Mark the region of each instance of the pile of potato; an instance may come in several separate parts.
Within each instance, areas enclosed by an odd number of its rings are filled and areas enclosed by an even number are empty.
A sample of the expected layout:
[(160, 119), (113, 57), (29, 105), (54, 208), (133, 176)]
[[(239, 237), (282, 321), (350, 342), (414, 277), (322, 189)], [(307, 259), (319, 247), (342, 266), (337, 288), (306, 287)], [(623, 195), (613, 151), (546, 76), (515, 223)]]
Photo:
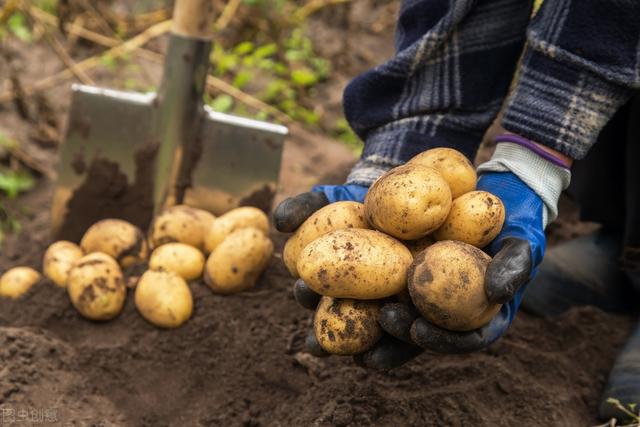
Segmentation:
[[(217, 294), (230, 294), (252, 288), (272, 257), (273, 245), (268, 237), (269, 221), (265, 213), (255, 207), (242, 207), (232, 210), (217, 218), (209, 212), (183, 205), (167, 208), (155, 218), (147, 235), (131, 223), (118, 219), (105, 219), (94, 224), (86, 231), (79, 244), (67, 241), (58, 241), (49, 246), (43, 257), (43, 274), (55, 284), (67, 290), (72, 304), (82, 316), (94, 320), (108, 320), (117, 316), (123, 309), (129, 287), (135, 287), (134, 296), (136, 308), (143, 317), (156, 326), (167, 328), (179, 327), (191, 317), (193, 309), (193, 298), (188, 282), (204, 277), (204, 282)], [(0, 278), (0, 296), (16, 298), (24, 294), (41, 279), (40, 273), (30, 267), (13, 267)], [(131, 273), (126, 279), (123, 271)]]
[(446, 329), (461, 331), (473, 330), (487, 323), (501, 307), (488, 303), (484, 290), (484, 273), (491, 258), (480, 249), (493, 240), (501, 230), (505, 214), (501, 199), (489, 193), (475, 190), (477, 176), (473, 166), (464, 155), (452, 149), (436, 148), (419, 154), (404, 165), (394, 168), (377, 180), (368, 191), (364, 204), (348, 201), (331, 204), (319, 210), (306, 220), (287, 242), (282, 253), (289, 272), (322, 297), (314, 315), (314, 332), (319, 345), (329, 353), (347, 355), (362, 353), (372, 347), (383, 334), (377, 320), (382, 302), (394, 300), (407, 301), (409, 297), (425, 318)]

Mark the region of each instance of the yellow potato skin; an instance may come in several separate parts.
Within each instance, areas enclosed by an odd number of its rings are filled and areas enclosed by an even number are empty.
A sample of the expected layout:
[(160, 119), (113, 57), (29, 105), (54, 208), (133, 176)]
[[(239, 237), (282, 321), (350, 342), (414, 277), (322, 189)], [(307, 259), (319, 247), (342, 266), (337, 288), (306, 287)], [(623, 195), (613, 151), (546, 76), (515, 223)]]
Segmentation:
[(238, 230), (230, 234), (214, 251), (208, 258), (205, 268), (205, 282), (215, 293), (228, 294), (240, 292), (253, 287), (260, 275), (267, 266), (273, 253), (273, 245), (270, 239), (264, 235), (261, 230), (249, 227)]
[(195, 247), (204, 252), (206, 250), (205, 245), (205, 238), (211, 228), (215, 218), (212, 214), (204, 210), (190, 207), (185, 205), (176, 205), (163, 210), (152, 222), (149, 233), (149, 242), (152, 248), (156, 248), (164, 244), (174, 242), (184, 243)]
[(117, 260), (122, 267), (126, 267), (143, 262), (148, 258), (148, 246), (144, 235), (140, 229), (134, 225), (126, 221), (118, 219), (105, 219), (94, 224), (86, 231), (81, 240), (80, 245), (81, 249), (86, 253), (101, 252), (107, 254)]
[(388, 297), (398, 293), (406, 287), (406, 276), (413, 259), (411, 253), (403, 244), (389, 236), (374, 230), (358, 229), (334, 230), (318, 238), (305, 247), (300, 256), (297, 266), (300, 276), (311, 289), (322, 295), (337, 298), (350, 298), (364, 300), (378, 299)]
[(476, 188), (477, 174), (473, 165), (465, 155), (454, 149), (441, 147), (428, 150), (417, 155), (410, 160), (407, 164), (417, 164), (433, 168), (438, 171), (449, 185), (452, 195), (454, 199)]
[(28, 267), (13, 267), (5, 272), (0, 278), (0, 296), (16, 299), (23, 295), (42, 278), (41, 277), (40, 273), (32, 268)]
[(50, 245), (47, 249), (43, 257), (43, 272), (45, 276), (55, 283), (58, 287), (66, 288), (69, 272), (77, 260), (84, 256), (83, 250), (75, 243), (68, 241), (57, 241)]
[(447, 183), (435, 169), (416, 164), (407, 164), (391, 170), (377, 180), (370, 188), (365, 199), (365, 211), (368, 222), (376, 229), (399, 239), (406, 240), (414, 240), (422, 238), (440, 227), (447, 217), (452, 202), (450, 189)]
[(183, 279), (188, 281), (197, 279), (202, 275), (204, 268), (205, 258), (202, 252), (194, 247), (183, 243), (173, 242), (158, 247), (152, 253), (149, 260), (149, 269), (155, 271), (162, 271), (173, 272)]
[(489, 244), (501, 231), (505, 218), (505, 211), (503, 203), (496, 195), (483, 191), (472, 191), (461, 196), (453, 201), (449, 215), (443, 225), (433, 235), (438, 240), (457, 240), (482, 248)]
[(239, 207), (224, 214), (214, 220), (212, 226), (208, 232), (205, 239), (205, 248), (208, 253), (212, 252), (228, 235), (237, 230), (243, 228), (252, 227), (260, 230), (267, 236), (269, 232), (269, 221), (267, 215), (261, 210), (254, 207)]
[(478, 248), (462, 242), (452, 241), (441, 241), (430, 246), (417, 257), (408, 274), (408, 286), (411, 297), (416, 307), (427, 320), (445, 329), (456, 331), (468, 331), (477, 329), (489, 323), (500, 309), (501, 305), (488, 303), (484, 286), (484, 275), (491, 258)]
[(371, 348), (382, 337), (382, 330), (377, 320), (380, 312), (380, 304), (376, 301), (361, 301), (350, 299), (338, 299), (325, 296), (321, 298), (314, 316), (314, 332), (320, 346), (327, 352), (338, 355), (353, 355), (361, 353)]
[(193, 297), (187, 282), (175, 273), (163, 271), (152, 271), (148, 270), (142, 275), (136, 287), (135, 294), (135, 305), (142, 316), (148, 321), (156, 326), (164, 328), (175, 328), (181, 326), (191, 317), (193, 310)]
[(333, 230), (354, 228), (359, 229), (370, 229), (371, 227), (365, 219), (364, 210), (364, 204), (351, 201), (342, 201), (330, 204), (318, 210), (305, 221), (288, 240), (285, 245), (283, 252), (283, 259), (286, 266), (289, 271), (294, 278), (298, 278), (297, 263), (300, 254), (305, 247), (314, 240), (327, 233)]
[(92, 320), (108, 320), (117, 316), (122, 310), (126, 296), (126, 288), (122, 273), (118, 264), (113, 258), (106, 254), (98, 252), (93, 252), (79, 259), (70, 271), (67, 286), (67, 290), (72, 303), (82, 316)]

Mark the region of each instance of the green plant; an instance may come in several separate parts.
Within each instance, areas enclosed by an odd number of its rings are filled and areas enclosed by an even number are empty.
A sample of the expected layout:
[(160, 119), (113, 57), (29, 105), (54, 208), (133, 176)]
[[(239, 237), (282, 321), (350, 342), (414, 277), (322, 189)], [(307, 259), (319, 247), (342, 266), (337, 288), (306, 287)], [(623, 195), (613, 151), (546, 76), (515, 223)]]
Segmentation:
[(637, 408), (637, 404), (631, 403), (625, 406), (617, 399), (613, 398), (609, 398), (605, 401), (612, 405), (626, 415), (627, 421), (630, 421), (630, 424), (617, 424), (616, 418), (602, 426), (635, 427), (640, 426), (640, 413)]

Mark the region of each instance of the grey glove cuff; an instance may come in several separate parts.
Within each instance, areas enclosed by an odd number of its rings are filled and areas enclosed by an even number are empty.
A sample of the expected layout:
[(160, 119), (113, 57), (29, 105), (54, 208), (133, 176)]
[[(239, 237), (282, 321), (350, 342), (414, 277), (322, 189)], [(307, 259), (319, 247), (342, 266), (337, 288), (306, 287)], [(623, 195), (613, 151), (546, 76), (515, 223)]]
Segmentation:
[(369, 187), (381, 176), (391, 169), (403, 163), (399, 162), (396, 164), (391, 164), (388, 160), (374, 155), (363, 158), (355, 164), (346, 180), (346, 184), (350, 185), (354, 184)]

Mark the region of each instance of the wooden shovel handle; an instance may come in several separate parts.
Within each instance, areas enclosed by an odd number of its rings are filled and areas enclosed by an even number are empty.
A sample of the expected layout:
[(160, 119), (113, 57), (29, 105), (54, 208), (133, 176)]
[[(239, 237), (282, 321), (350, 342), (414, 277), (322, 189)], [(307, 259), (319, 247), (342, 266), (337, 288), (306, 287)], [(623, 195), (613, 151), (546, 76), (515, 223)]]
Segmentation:
[(214, 14), (214, 7), (213, 0), (175, 0), (173, 15), (173, 23), (172, 32), (181, 36), (192, 37), (202, 39), (211, 39), (212, 35), (211, 33)]

